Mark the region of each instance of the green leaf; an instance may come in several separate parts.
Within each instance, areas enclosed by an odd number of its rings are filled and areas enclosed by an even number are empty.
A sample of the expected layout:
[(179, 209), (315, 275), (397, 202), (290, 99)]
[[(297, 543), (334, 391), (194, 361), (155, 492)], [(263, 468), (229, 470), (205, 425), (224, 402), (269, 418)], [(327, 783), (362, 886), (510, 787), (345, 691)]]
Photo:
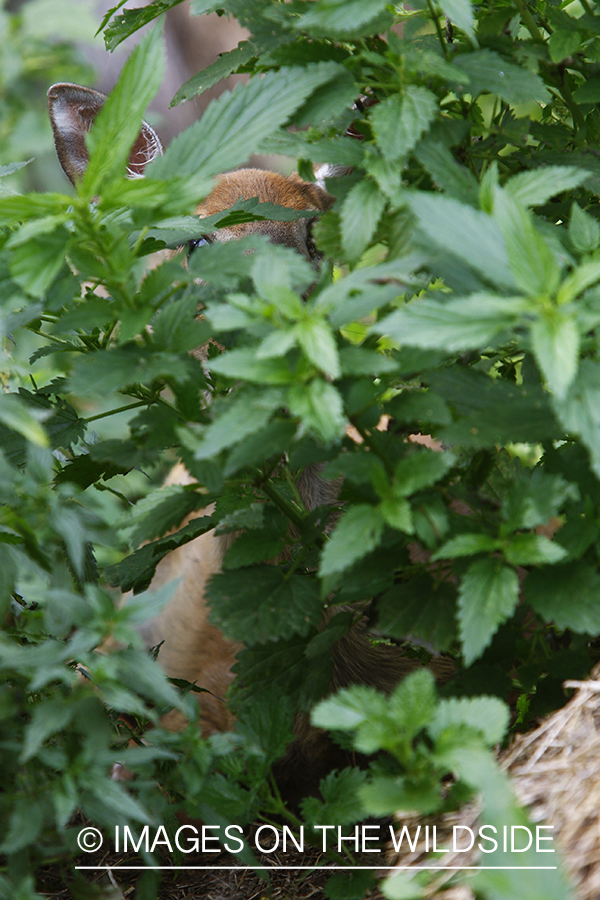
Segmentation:
[(526, 566), (544, 564), (554, 564), (564, 559), (567, 555), (567, 551), (557, 543), (542, 535), (532, 534), (517, 534), (512, 539), (504, 554), (508, 562), (514, 565)]
[(208, 426), (201, 431), (200, 440), (194, 442), (193, 451), (195, 460), (209, 459), (227, 448), (233, 446), (251, 435), (255, 434), (265, 427), (278, 407), (282, 406), (282, 396), (278, 390), (259, 391), (254, 389), (242, 391), (228, 400), (223, 412)]
[(518, 578), (515, 571), (502, 564), (500, 560), (491, 558), (475, 561), (469, 568), (461, 580), (458, 603), (458, 614), (459, 628), (466, 666), (478, 658), (489, 644), (499, 625), (512, 614), (518, 601)]
[(600, 630), (600, 576), (595, 568), (583, 562), (575, 562), (530, 571), (524, 583), (524, 592), (527, 600), (533, 609), (547, 622), (553, 622), (558, 629), (570, 629), (578, 633), (597, 635)]
[(322, 701), (312, 710), (311, 721), (313, 725), (329, 730), (346, 731), (353, 731), (372, 717), (384, 716), (387, 704), (386, 698), (373, 687), (364, 685), (353, 685)]
[(485, 213), (448, 197), (427, 193), (416, 193), (409, 197), (409, 204), (418, 221), (423, 234), (427, 236), (428, 242), (432, 241), (456, 256), (480, 274), (484, 279), (513, 291), (517, 284), (509, 268), (509, 262), (503, 238), (497, 222)]
[(549, 102), (549, 94), (541, 78), (527, 69), (506, 60), (495, 51), (486, 49), (466, 54), (461, 54), (458, 60), (460, 68), (468, 75), (470, 80), (466, 90), (475, 97), (484, 92), (495, 94), (510, 104), (526, 103), (534, 100), (544, 104)]
[(333, 378), (340, 377), (340, 366), (337, 345), (333, 334), (326, 321), (320, 318), (310, 318), (300, 322), (295, 326), (294, 333), (300, 346), (308, 358), (319, 370)]
[(329, 773), (320, 783), (320, 793), (323, 801), (315, 797), (305, 798), (302, 804), (302, 811), (305, 819), (309, 824), (330, 825), (347, 825), (355, 823), (362, 812), (356, 801), (358, 790), (366, 783), (367, 773), (353, 767)]
[[(153, 0), (143, 8), (126, 9), (119, 15), (115, 15), (104, 30), (105, 45), (107, 50), (112, 51), (127, 38), (162, 14), (180, 4), (184, 0)], [(207, 5), (207, 11), (218, 8), (218, 3)]]
[(386, 203), (385, 197), (381, 192), (375, 182), (368, 179), (364, 179), (355, 184), (344, 199), (341, 210), (342, 236), (342, 244), (345, 256), (349, 261), (357, 261), (371, 241)]
[(464, 31), (474, 45), (478, 46), (474, 31), (475, 19), (471, 0), (439, 0), (440, 7), (445, 15), (460, 28)]
[(459, 201), (477, 207), (478, 203), (479, 186), (473, 174), (465, 167), (459, 164), (450, 151), (438, 140), (427, 135), (415, 148), (414, 155), (431, 176), (433, 180), (445, 193)]
[(0, 422), (5, 426), (21, 435), (28, 441), (40, 447), (45, 447), (49, 445), (48, 435), (40, 420), (45, 417), (43, 413), (36, 416), (34, 411), (30, 411), (20, 395), (1, 393), (0, 398)]
[(65, 229), (61, 228), (48, 234), (42, 234), (14, 248), (11, 257), (10, 268), (12, 279), (33, 297), (42, 297), (51, 285), (58, 274), (65, 265), (65, 255), (69, 238)]
[(307, 384), (293, 384), (288, 393), (288, 403), (291, 413), (301, 420), (301, 434), (311, 430), (324, 441), (328, 443), (342, 436), (346, 422), (343, 410), (342, 398), (336, 388), (331, 384), (319, 378), (315, 378)]
[(579, 436), (590, 454), (591, 468), (600, 479), (600, 363), (587, 359), (581, 362), (578, 373), (568, 390), (564, 398), (554, 397), (553, 404), (555, 411), (566, 431)]
[(73, 365), (70, 381), (70, 389), (76, 393), (91, 393), (95, 395), (105, 395), (136, 383), (150, 385), (154, 380), (168, 377), (178, 380), (184, 381), (195, 372), (186, 356), (167, 352), (157, 352), (149, 348), (130, 345), (108, 351), (100, 351), (79, 357)]
[(521, 529), (532, 529), (539, 525), (545, 525), (552, 517), (557, 515), (567, 500), (579, 500), (579, 491), (576, 485), (567, 481), (560, 475), (547, 473), (540, 466), (532, 471), (521, 469), (513, 472), (511, 481), (505, 494), (502, 512), (506, 531), (515, 531)]
[(562, 305), (573, 300), (586, 289), (600, 280), (600, 260), (592, 260), (584, 262), (579, 266), (564, 279), (557, 293), (557, 302)]
[(509, 265), (520, 288), (527, 296), (552, 295), (557, 288), (560, 278), (560, 269), (550, 246), (534, 225), (532, 214), (519, 205), (506, 191), (496, 187), (494, 194), (494, 218), (498, 223), (502, 232), (509, 260)]
[(240, 379), (260, 385), (284, 385), (290, 383), (293, 379), (293, 375), (284, 359), (275, 357), (265, 358), (259, 357), (255, 351), (247, 348), (232, 349), (211, 361), (211, 370), (232, 379)]
[(318, 35), (335, 36), (352, 34), (356, 35), (362, 33), (361, 29), (367, 32), (385, 30), (376, 25), (386, 6), (385, 0), (317, 0), (299, 20), (296, 27)]
[(552, 309), (549, 313), (540, 315), (531, 326), (531, 333), (533, 349), (538, 364), (550, 390), (560, 399), (564, 398), (576, 375), (579, 358), (580, 335), (575, 320)]
[[(336, 873), (330, 877), (324, 889), (325, 895), (331, 900), (361, 900), (374, 890), (376, 885), (374, 871), (353, 871)], [(375, 849), (377, 842), (373, 848), (367, 843), (367, 849)], [(356, 791), (347, 796), (356, 797)]]
[(571, 208), (571, 216), (569, 224), (569, 237), (575, 249), (582, 253), (591, 253), (597, 249), (600, 242), (600, 225), (597, 220), (587, 213), (575, 202), (574, 202)]
[(286, 122), (314, 90), (332, 78), (340, 69), (335, 62), (322, 62), (302, 68), (284, 68), (253, 79), (247, 85), (237, 85), (234, 91), (225, 93), (211, 103), (202, 116), (202, 122), (197, 122), (172, 141), (164, 156), (156, 159), (147, 172), (153, 179), (166, 178), (175, 171), (182, 177), (198, 175), (205, 179), (220, 172), (233, 168), (246, 160), (251, 152), (257, 149), (262, 140)]
[[(203, 93), (218, 83), (222, 78), (226, 78), (257, 55), (257, 43), (249, 41), (243, 41), (232, 50), (219, 54), (215, 62), (205, 68), (183, 84), (170, 102), (170, 107), (173, 107)], [(218, 2), (213, 5), (218, 8)]]
[(133, 50), (123, 68), (118, 82), (95, 119), (93, 128), (89, 134), (90, 159), (82, 181), (81, 189), (88, 198), (96, 194), (109, 182), (125, 174), (130, 151), (138, 135), (144, 111), (159, 89), (162, 82), (165, 62), (160, 30), (155, 26)]
[(23, 748), (21, 755), (21, 763), (26, 762), (35, 756), (47, 738), (63, 730), (77, 713), (76, 705), (66, 703), (61, 699), (56, 698), (55, 700), (47, 700), (34, 706), (30, 724), (26, 727)]
[(457, 535), (446, 542), (432, 555), (432, 560), (457, 558), (461, 557), (474, 555), (485, 552), (492, 552), (498, 548), (499, 544), (498, 540), (488, 535), (479, 533), (467, 533)]
[(502, 741), (509, 723), (509, 710), (505, 703), (495, 697), (478, 697), (474, 698), (456, 698), (442, 699), (437, 706), (433, 720), (428, 727), (428, 731), (436, 741), (446, 729), (455, 727), (459, 728), (466, 727), (480, 731), (483, 735), (487, 744), (493, 747)]
[(437, 482), (450, 470), (456, 461), (456, 457), (450, 451), (437, 452), (424, 448), (421, 450), (417, 450), (399, 461), (395, 467), (394, 474), (393, 491), (400, 496), (408, 496), (420, 490)]
[(527, 308), (527, 304), (521, 299), (478, 293), (470, 296), (442, 301), (427, 297), (419, 298), (383, 318), (374, 328), (378, 333), (386, 334), (403, 345), (426, 348), (439, 348), (448, 351), (462, 350), (488, 346), (500, 332), (516, 327)]
[(385, 158), (392, 162), (396, 162), (405, 157), (416, 145), (433, 120), (438, 110), (438, 101), (434, 94), (422, 87), (409, 85), (403, 95), (395, 95), (381, 102), (373, 109), (371, 121), (380, 148)]
[(306, 636), (320, 621), (322, 610), (318, 586), (313, 577), (294, 574), (289, 576), (280, 568), (266, 565), (224, 572), (213, 576), (208, 585), (207, 594), (212, 604), (211, 621), (225, 632), (228, 637), (245, 642), (261, 644), (281, 638), (288, 638), (296, 634)]
[(455, 588), (446, 582), (434, 583), (429, 575), (418, 575), (405, 582), (398, 582), (378, 600), (378, 627), (387, 635), (402, 640), (409, 635), (427, 642), (437, 650), (446, 650), (450, 648), (456, 636), (455, 611)]
[(444, 442), (471, 447), (488, 447), (497, 444), (503, 445), (512, 441), (537, 442), (541, 440), (556, 438), (562, 434), (562, 429), (552, 416), (548, 395), (538, 386), (520, 387), (503, 379), (494, 379), (461, 365), (429, 374), (428, 382), (459, 414), (458, 421), (438, 431), (437, 436)]
[(548, 202), (551, 198), (564, 191), (570, 191), (582, 184), (589, 175), (584, 169), (568, 166), (541, 166), (534, 169), (519, 172), (507, 180), (503, 189), (518, 203), (524, 206), (540, 206)]
[(215, 523), (211, 516), (203, 516), (193, 520), (177, 532), (145, 545), (117, 564), (107, 567), (103, 574), (107, 582), (114, 586), (118, 586), (124, 591), (135, 589), (139, 591), (145, 590), (150, 584), (157, 566), (160, 561), (166, 554), (210, 530), (214, 527)]
[(61, 194), (53, 193), (42, 194), (16, 195), (0, 197), (0, 226), (8, 225), (32, 219), (46, 216), (59, 215), (66, 212), (71, 202), (71, 198)]
[(550, 36), (548, 43), (551, 58), (554, 63), (559, 63), (563, 60), (575, 54), (579, 48), (582, 42), (582, 36), (578, 31), (564, 30), (556, 30)]
[(348, 568), (355, 562), (377, 547), (383, 535), (384, 521), (382, 515), (378, 509), (366, 504), (357, 504), (344, 514), (331, 535), (322, 553), (319, 574), (323, 577), (340, 572)]

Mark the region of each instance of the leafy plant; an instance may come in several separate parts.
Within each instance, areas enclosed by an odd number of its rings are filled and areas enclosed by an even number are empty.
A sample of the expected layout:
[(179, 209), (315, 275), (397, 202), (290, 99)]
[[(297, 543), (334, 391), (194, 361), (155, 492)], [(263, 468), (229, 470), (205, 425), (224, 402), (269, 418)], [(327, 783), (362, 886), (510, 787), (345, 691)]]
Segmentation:
[[(600, 253), (597, 84), (600, 20), (588, 3), (412, 3), (409, 11), (377, 0), (193, 2), (195, 15), (222, 8), (248, 28), (251, 37), (182, 87), (173, 102), (187, 100), (233, 71), (252, 74), (248, 83), (223, 96), (136, 181), (123, 181), (128, 151), (163, 73), (160, 34), (155, 27), (133, 53), (90, 136), (90, 164), (74, 198), (58, 193), (0, 197), (2, 332), (7, 360), (30, 331), (41, 341), (31, 358), (31, 382), (17, 366), (0, 403), (0, 594), (5, 630), (0, 646), (3, 745), (4, 893), (32, 897), (37, 864), (74, 853), (75, 809), (102, 826), (163, 821), (177, 806), (211, 824), (283, 817), (300, 824), (280, 799), (269, 769), (285, 750), (294, 711), (310, 711), (327, 690), (332, 645), (359, 619), (424, 662), (442, 651), (454, 660), (456, 675), (438, 698), (426, 672), (413, 674), (388, 698), (362, 686), (325, 700), (313, 713), (316, 724), (349, 734), (357, 751), (376, 755), (367, 771), (345, 770), (322, 783), (323, 800), (304, 800), (304, 820), (356, 821), (403, 807), (435, 812), (477, 790), (497, 823), (519, 816), (489, 748), (503, 739), (509, 702), (521, 728), (563, 702), (562, 680), (588, 673), (600, 624), (598, 552), (600, 485)], [(170, 685), (143, 649), (134, 627), (168, 600), (169, 587), (116, 609), (105, 584), (146, 592), (158, 561), (169, 551), (214, 526), (239, 533), (209, 589), (215, 625), (246, 644), (237, 664), (240, 685), (231, 700), (240, 721), (234, 734), (202, 741), (193, 724), (176, 736), (154, 728), (151, 746), (124, 747), (131, 734), (115, 713), (154, 723), (171, 706), (194, 718), (191, 695)], [(324, 259), (318, 273), (292, 250), (255, 237), (197, 248), (184, 268), (176, 257), (147, 270), (147, 254), (202, 235), (194, 210), (219, 171), (242, 164), (253, 150), (292, 156), (306, 178), (315, 164), (330, 163), (349, 173), (326, 182), (336, 202), (314, 229)], [(132, 510), (122, 485), (164, 458), (183, 460), (199, 487), (152, 490)], [(323, 462), (325, 479), (344, 478), (337, 509), (305, 510), (295, 483), (303, 465)], [(113, 8), (103, 24), (109, 49), (177, 3), (156, 0), (141, 9)], [(284, 214), (246, 201), (209, 226)], [(542, 884), (519, 883), (519, 897), (568, 896), (559, 875)], [(117, 557), (114, 516), (99, 501), (112, 489), (131, 552)], [(516, 896), (515, 885), (488, 871), (478, 884), (484, 897)], [(98, 440), (91, 422), (115, 413), (126, 419), (126, 429)], [(331, 881), (330, 896), (364, 897), (366, 881)], [(118, 759), (139, 776), (127, 788), (109, 779), (110, 764)], [(215, 500), (214, 513), (170, 534), (189, 512)], [(124, 646), (109, 658), (92, 652), (109, 634)], [(189, 352), (213, 338), (209, 371)], [(323, 607), (350, 604), (354, 612), (334, 615), (320, 631)], [(396, 883), (389, 896), (414, 896), (420, 885)], [(458, 779), (447, 798), (439, 786), (448, 771)], [(437, 448), (411, 439), (419, 433), (437, 438)], [(85, 666), (94, 685), (77, 679), (77, 666)], [(267, 564), (285, 546), (289, 562)], [(54, 377), (35, 375), (42, 359)], [(93, 553), (106, 564), (99, 580)], [(85, 414), (99, 396), (101, 413)]]

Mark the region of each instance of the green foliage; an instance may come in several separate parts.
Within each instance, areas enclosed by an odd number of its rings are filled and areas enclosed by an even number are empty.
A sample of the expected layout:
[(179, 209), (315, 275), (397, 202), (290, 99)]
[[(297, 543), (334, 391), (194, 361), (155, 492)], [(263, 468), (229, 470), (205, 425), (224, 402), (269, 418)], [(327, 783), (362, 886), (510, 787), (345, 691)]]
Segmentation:
[[(299, 819), (283, 806), (270, 767), (284, 754), (298, 709), (368, 760), (324, 778), (321, 794), (300, 803), (304, 823), (343, 825), (408, 809), (436, 814), (479, 792), (490, 824), (524, 823), (490, 749), (507, 738), (507, 704), (516, 694), (519, 727), (562, 703), (561, 681), (589, 673), (600, 628), (599, 578), (600, 490), (600, 188), (597, 66), (600, 20), (589, 4), (473, 4), (467, 0), (393, 7), (380, 0), (222, 0), (217, 4), (195, 0), (194, 15), (221, 8), (249, 30), (249, 39), (184, 85), (173, 102), (191, 98), (233, 71), (250, 74), (249, 82), (222, 96), (136, 180), (124, 180), (128, 151), (163, 73), (159, 22), (134, 51), (89, 137), (90, 165), (75, 194), (18, 194), (11, 185), (23, 170), (18, 125), (43, 40), (30, 15), (1, 14), (5, 117), (0, 200), (0, 331), (4, 393), (0, 398), (0, 646), (1, 816), (6, 864), (0, 887), (9, 896), (35, 896), (33, 873), (47, 859), (73, 862), (78, 808), (98, 828), (163, 822), (177, 810), (213, 824)], [(194, 723), (197, 687), (169, 684), (137, 631), (167, 603), (177, 583), (150, 588), (159, 560), (212, 528), (230, 536), (221, 571), (208, 584), (213, 623), (245, 646), (236, 663), (235, 732), (202, 740)], [(306, 216), (250, 197), (201, 224), (193, 212), (219, 172), (241, 164), (255, 151), (297, 157), (302, 174), (327, 161), (347, 173), (326, 182), (335, 204), (313, 224), (321, 268), (260, 235), (197, 247), (185, 265), (171, 257), (148, 272), (146, 256), (225, 226)], [(389, 696), (359, 684), (327, 697), (333, 646), (357, 621), (425, 663), (442, 650), (454, 660), (455, 675), (440, 697), (426, 668), (409, 675)], [(568, 897), (560, 874), (545, 872), (534, 884), (489, 870), (476, 876), (482, 897)], [(177, 4), (156, 0), (142, 8), (109, 10), (103, 29), (109, 49)], [(84, 80), (68, 45), (51, 45), (46, 80)], [(306, 510), (297, 484), (304, 468), (317, 464), (334, 486)], [(330, 898), (361, 898), (372, 883), (358, 872), (329, 881)], [(161, 475), (177, 459), (196, 482), (158, 491)], [(388, 897), (418, 897), (427, 880), (385, 882)], [(157, 723), (169, 708), (190, 719), (189, 728), (172, 735)], [(137, 775), (126, 787), (108, 777), (117, 759)], [(147, 722), (154, 724), (151, 743), (126, 744)], [(122, 607), (103, 585), (138, 592)], [(122, 647), (108, 657), (95, 651), (107, 637)], [(435, 446), (410, 439), (432, 434)], [(205, 361), (191, 354), (205, 343)]]

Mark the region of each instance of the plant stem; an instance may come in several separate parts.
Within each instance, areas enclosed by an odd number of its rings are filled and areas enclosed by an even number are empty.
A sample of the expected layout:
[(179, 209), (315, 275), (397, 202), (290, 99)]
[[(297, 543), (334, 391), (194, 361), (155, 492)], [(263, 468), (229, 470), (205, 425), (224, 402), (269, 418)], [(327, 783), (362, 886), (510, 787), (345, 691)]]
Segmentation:
[(436, 30), (442, 51), (445, 59), (448, 60), (448, 51), (446, 42), (440, 26), (439, 17), (436, 13), (433, 6), (432, 0), (427, 0), (427, 4), (431, 14)]
[(131, 404), (86, 418), (83, 420), (87, 423), (126, 411), (144, 406), (147, 406), (150, 401), (144, 400)]

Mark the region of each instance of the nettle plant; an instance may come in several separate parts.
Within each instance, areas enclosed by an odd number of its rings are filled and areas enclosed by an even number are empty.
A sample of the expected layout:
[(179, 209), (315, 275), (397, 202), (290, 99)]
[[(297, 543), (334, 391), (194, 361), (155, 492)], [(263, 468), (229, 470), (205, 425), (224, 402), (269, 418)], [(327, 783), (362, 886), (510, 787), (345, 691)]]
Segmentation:
[[(593, 660), (589, 642), (600, 630), (598, 555), (600, 486), (600, 256), (597, 62), (600, 58), (600, 19), (587, 3), (415, 1), (409, 11), (378, 0), (231, 0), (214, 4), (194, 0), (193, 14), (222, 9), (248, 27), (251, 37), (182, 87), (173, 102), (191, 98), (232, 72), (250, 72), (249, 82), (222, 96), (136, 180), (124, 180), (127, 157), (147, 105), (162, 82), (163, 53), (156, 28), (135, 49), (89, 137), (90, 163), (75, 195), (6, 193), (0, 200), (1, 322), (7, 392), (0, 396), (0, 601), (5, 631), (0, 638), (3, 852), (7, 861), (1, 884), (7, 896), (34, 897), (34, 868), (75, 853), (75, 811), (101, 827), (169, 822), (176, 807), (211, 824), (297, 816), (285, 809), (269, 771), (290, 740), (293, 712), (302, 709), (374, 760), (370, 767), (333, 773), (300, 810), (305, 822), (344, 825), (407, 808), (433, 814), (481, 791), (488, 823), (521, 822), (489, 748), (505, 739), (511, 704), (513, 725), (524, 727), (563, 702), (562, 680), (587, 675)], [(240, 532), (210, 588), (213, 622), (244, 645), (231, 702), (239, 720), (235, 733), (204, 741), (198, 734), (190, 685), (171, 685), (142, 646), (134, 626), (160, 609), (170, 591), (146, 592), (162, 556), (213, 526)], [(318, 272), (291, 250), (257, 236), (199, 248), (148, 268), (147, 255), (223, 225), (295, 214), (247, 200), (202, 228), (192, 213), (218, 173), (242, 164), (254, 150), (294, 157), (304, 178), (325, 161), (350, 172), (326, 185), (336, 201), (314, 229), (324, 259)], [(332, 644), (362, 617), (379, 640), (399, 642), (424, 662), (441, 651), (454, 659), (455, 678), (437, 693), (429, 672), (415, 672), (388, 698), (357, 686), (326, 700)], [(483, 897), (567, 897), (559, 875), (487, 872), (478, 877)], [(314, 461), (325, 463), (325, 478), (344, 478), (338, 506), (307, 513), (298, 501), (297, 473)], [(165, 458), (182, 460), (198, 485), (150, 488), (132, 507), (121, 485)], [(103, 26), (109, 50), (180, 1), (156, 0), (142, 9), (111, 10)], [(172, 706), (189, 715), (191, 725), (177, 736), (155, 727), (150, 744), (126, 747), (132, 731), (117, 714), (154, 724)], [(363, 897), (373, 876), (332, 878), (329, 897)], [(119, 411), (127, 429), (98, 440), (92, 421)], [(422, 882), (393, 880), (384, 888), (390, 897), (420, 896)], [(27, 367), (11, 365), (30, 332), (40, 339)], [(138, 776), (126, 788), (109, 777), (117, 758)], [(214, 501), (215, 512), (172, 533), (187, 514)], [(438, 452), (408, 439), (419, 431), (442, 442)], [(122, 645), (109, 657), (93, 651), (109, 635)], [(121, 609), (107, 585), (138, 593)], [(208, 368), (189, 352), (212, 340)], [(323, 607), (349, 606), (321, 628)], [(100, 396), (103, 412), (85, 417), (92, 398)], [(288, 546), (290, 561), (274, 567), (269, 561)], [(118, 507), (97, 502), (109, 490)]]

